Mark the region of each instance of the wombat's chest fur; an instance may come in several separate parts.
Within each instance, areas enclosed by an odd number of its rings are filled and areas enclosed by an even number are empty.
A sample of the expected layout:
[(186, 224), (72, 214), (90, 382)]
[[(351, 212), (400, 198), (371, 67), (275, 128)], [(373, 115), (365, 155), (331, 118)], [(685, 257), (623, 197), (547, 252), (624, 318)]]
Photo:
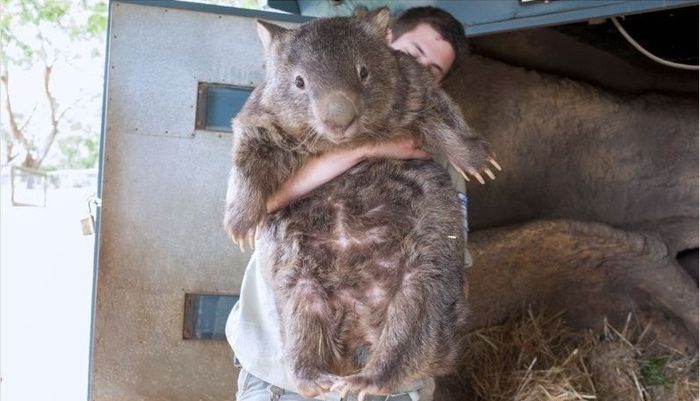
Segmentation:
[[(258, 256), (277, 297), (288, 354), (302, 353), (318, 367), (305, 367), (302, 362), (292, 367), (300, 377), (299, 384), (318, 381), (319, 374), (348, 375), (364, 367), (370, 372), (379, 364), (392, 375), (370, 375), (375, 390), (393, 389), (416, 379), (448, 372), (458, 354), (458, 337), (466, 315), (464, 294), (463, 260), (464, 242), (461, 215), (456, 194), (444, 169), (433, 161), (398, 161), (378, 160), (363, 163), (271, 216), (262, 234)], [(420, 364), (404, 366), (405, 362), (393, 354), (403, 354), (407, 361), (419, 358)], [(313, 344), (302, 339), (314, 339)]]
[[(280, 249), (276, 252), (283, 259), (287, 249), (294, 249), (296, 242), (317, 261), (315, 265), (297, 269), (293, 260), (274, 259), (267, 267), (275, 278), (275, 285), (287, 286), (308, 274), (313, 274), (321, 286), (331, 291), (350, 288), (359, 293), (364, 292), (369, 280), (388, 288), (396, 288), (411, 267), (406, 265), (412, 250), (402, 246), (422, 235), (421, 229), (436, 229), (441, 222), (437, 220), (428, 225), (420, 219), (432, 213), (444, 213), (447, 225), (439, 226), (445, 237), (463, 238), (460, 212), (457, 206), (457, 196), (444, 169), (432, 161), (405, 161), (376, 160), (363, 163), (269, 217), (264, 238), (273, 240)], [(463, 241), (453, 241), (455, 257), (463, 256)]]

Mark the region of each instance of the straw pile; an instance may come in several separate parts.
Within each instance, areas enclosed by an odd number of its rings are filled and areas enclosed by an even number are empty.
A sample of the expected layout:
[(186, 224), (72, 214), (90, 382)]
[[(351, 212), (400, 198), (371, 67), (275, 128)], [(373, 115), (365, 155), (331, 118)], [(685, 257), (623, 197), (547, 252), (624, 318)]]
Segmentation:
[(467, 399), (490, 401), (556, 401), (590, 400), (617, 401), (689, 401), (698, 399), (698, 355), (689, 356), (645, 338), (650, 326), (643, 327), (630, 316), (624, 327), (618, 330), (605, 322), (602, 332), (577, 333), (567, 327), (560, 314), (535, 313), (528, 311), (521, 317), (497, 326), (493, 326), (470, 332), (466, 338), (466, 353), (458, 376), (468, 380)]

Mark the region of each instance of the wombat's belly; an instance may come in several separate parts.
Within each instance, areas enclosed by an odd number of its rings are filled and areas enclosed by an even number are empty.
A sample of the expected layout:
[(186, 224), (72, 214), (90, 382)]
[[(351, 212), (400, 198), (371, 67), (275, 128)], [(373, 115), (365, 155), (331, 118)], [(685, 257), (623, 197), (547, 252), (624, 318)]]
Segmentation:
[[(336, 340), (338, 357), (335, 365), (336, 375), (362, 367), (365, 352), (376, 340), (385, 324), (386, 309), (406, 278), (416, 269), (425, 268), (424, 255), (438, 253), (446, 266), (433, 266), (437, 269), (462, 269), (464, 247), (462, 221), (456, 193), (444, 169), (433, 161), (375, 161), (362, 163), (271, 217), (264, 232), (266, 268), (279, 302), (288, 302), (290, 297), (307, 297), (306, 304), (323, 303), (324, 315), (342, 336)], [(462, 280), (453, 280), (455, 288), (445, 292), (462, 291)]]

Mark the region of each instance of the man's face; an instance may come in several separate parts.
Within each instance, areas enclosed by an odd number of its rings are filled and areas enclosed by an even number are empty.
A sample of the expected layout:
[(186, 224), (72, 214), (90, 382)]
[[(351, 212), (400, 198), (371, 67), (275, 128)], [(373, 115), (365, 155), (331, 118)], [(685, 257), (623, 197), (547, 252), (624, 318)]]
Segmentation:
[(440, 82), (454, 62), (455, 58), (455, 52), (449, 42), (445, 41), (441, 35), (437, 32), (428, 24), (424, 23), (420, 23), (412, 30), (405, 33), (394, 41), (390, 30), (387, 37), (392, 48), (408, 54), (415, 58), (419, 63), (429, 69), (436, 82)]

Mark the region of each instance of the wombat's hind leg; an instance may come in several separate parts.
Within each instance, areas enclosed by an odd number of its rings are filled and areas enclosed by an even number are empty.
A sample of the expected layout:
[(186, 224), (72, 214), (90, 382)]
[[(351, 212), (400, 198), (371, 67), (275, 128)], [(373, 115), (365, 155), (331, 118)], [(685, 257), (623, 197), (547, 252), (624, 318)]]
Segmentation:
[(339, 378), (339, 376), (325, 373), (320, 375), (314, 380), (296, 379), (296, 383), (299, 394), (307, 398), (313, 398), (329, 391), (332, 386)]
[(407, 274), (403, 279), (402, 287), (395, 295), (386, 312), (386, 322), (378, 343), (374, 344), (368, 362), (360, 372), (341, 378), (333, 385), (332, 390), (340, 393), (344, 398), (347, 393), (358, 393), (358, 400), (362, 400), (366, 395), (388, 395), (394, 393), (402, 386), (423, 378), (437, 374), (442, 374), (441, 370), (454, 364), (458, 353), (454, 338), (461, 320), (458, 316), (458, 312), (464, 303), (462, 285), (450, 285), (449, 281), (458, 281), (448, 275), (440, 277), (433, 264), (433, 268), (424, 268)]
[(322, 289), (310, 280), (300, 280), (291, 291), (289, 298), (280, 300), (285, 309), (284, 314), (287, 318), (285, 323), (285, 353), (294, 376), (299, 393), (305, 397), (312, 398), (329, 390), (335, 379), (330, 373), (336, 361), (340, 358), (341, 352), (334, 313), (328, 302)]

